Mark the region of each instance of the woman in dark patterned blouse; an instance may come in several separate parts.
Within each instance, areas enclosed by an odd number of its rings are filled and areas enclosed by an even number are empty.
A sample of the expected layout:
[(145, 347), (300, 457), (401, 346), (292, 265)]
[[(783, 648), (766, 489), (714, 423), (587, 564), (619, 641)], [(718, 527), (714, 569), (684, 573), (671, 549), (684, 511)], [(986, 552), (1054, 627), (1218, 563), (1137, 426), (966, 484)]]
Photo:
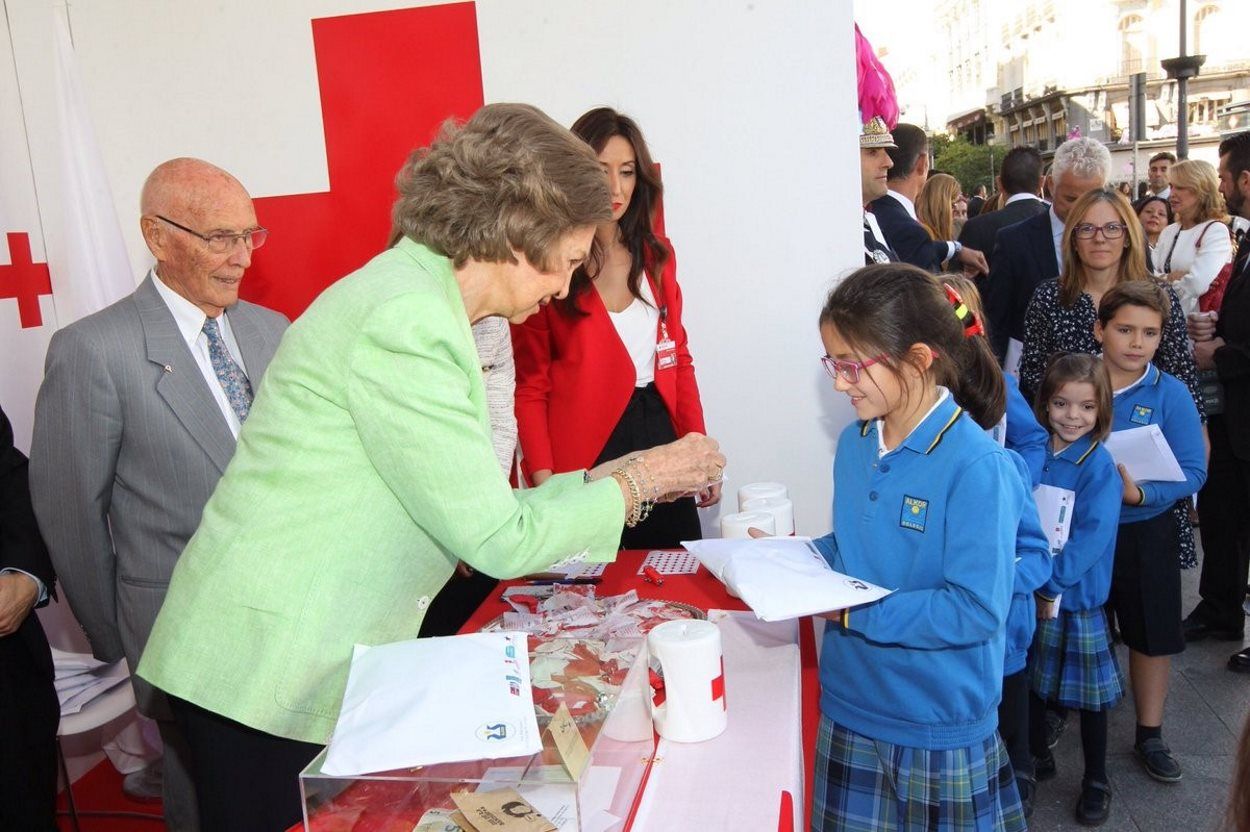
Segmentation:
[[(1101, 347), (1093, 335), (1097, 306), (1103, 294), (1115, 284), (1130, 280), (1156, 280), (1147, 271), (1142, 227), (1127, 199), (1112, 189), (1097, 189), (1084, 195), (1069, 211), (1062, 244), (1064, 259), (1062, 274), (1037, 286), (1025, 316), (1025, 338), (1019, 370), (1020, 389), (1031, 402), (1035, 398), (1048, 358), (1059, 352), (1101, 353)], [(1195, 364), (1187, 337), (1185, 317), (1173, 287), (1161, 282), (1171, 303), (1170, 316), (1163, 328), (1162, 338), (1153, 363), (1188, 386), (1205, 422), (1205, 412)], [(1187, 569), (1196, 563), (1193, 534), (1188, 517), (1188, 501), (1179, 501), (1176, 510), (1182, 567)]]

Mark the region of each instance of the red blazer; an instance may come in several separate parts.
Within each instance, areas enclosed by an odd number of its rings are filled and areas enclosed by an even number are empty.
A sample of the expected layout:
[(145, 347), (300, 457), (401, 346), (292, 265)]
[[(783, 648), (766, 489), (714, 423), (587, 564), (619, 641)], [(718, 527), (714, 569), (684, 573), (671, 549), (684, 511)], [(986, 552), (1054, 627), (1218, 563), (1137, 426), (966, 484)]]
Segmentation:
[[(515, 407), (523, 470), (528, 479), (537, 470), (549, 469), (558, 473), (592, 467), (622, 415), (635, 388), (635, 367), (611, 320), (598, 292), (592, 287), (578, 298), (578, 307), (588, 315), (570, 315), (548, 305), (512, 330), (516, 370)], [(705, 430), (699, 394), (682, 318), (682, 295), (676, 279), (675, 256), (668, 240), (660, 238), (670, 252), (659, 287), (651, 280), (652, 293), (666, 313), (664, 322), (677, 350), (677, 366), (655, 370), (655, 385), (669, 412), (677, 437)]]

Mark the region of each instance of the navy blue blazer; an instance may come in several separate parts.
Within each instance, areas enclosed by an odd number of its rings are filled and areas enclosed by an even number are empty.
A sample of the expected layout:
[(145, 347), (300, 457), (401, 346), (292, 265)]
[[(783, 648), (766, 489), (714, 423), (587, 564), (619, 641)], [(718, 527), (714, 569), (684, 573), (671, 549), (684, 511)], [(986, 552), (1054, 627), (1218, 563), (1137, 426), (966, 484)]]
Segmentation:
[[(1010, 225), (1018, 223), (1046, 210), (1048, 205), (1039, 199), (1027, 199), (1014, 202), (1000, 209), (972, 217), (964, 225), (958, 237), (960, 243), (983, 253), (991, 267), (993, 263), (993, 248), (998, 231)], [(982, 276), (977, 279), (977, 288), (984, 292), (986, 277)]]
[(985, 285), (983, 302), (989, 327), (990, 343), (1000, 362), (1005, 358), (1009, 337), (1023, 342), (1025, 312), (1037, 286), (1048, 279), (1058, 276), (1060, 269), (1055, 254), (1049, 210), (1045, 210), (1025, 220), (1001, 229), (996, 235), (989, 278)]
[(931, 272), (939, 272), (948, 252), (946, 241), (934, 241), (920, 223), (911, 217), (904, 206), (894, 197), (888, 194), (873, 201), (869, 206), (877, 220), (889, 246), (901, 261), (909, 263)]

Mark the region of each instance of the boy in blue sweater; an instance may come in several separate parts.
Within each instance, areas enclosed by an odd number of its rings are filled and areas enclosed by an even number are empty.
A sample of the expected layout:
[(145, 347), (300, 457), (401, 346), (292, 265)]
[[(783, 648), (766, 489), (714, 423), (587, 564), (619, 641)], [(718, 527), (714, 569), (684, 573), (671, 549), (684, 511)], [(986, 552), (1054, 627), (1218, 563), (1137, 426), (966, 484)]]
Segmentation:
[(1103, 345), (1103, 359), (1111, 379), (1113, 391), (1113, 432), (1157, 424), (1183, 471), (1183, 482), (1134, 482), (1121, 464), (1123, 492), (1109, 603), (1114, 608), (1123, 639), (1130, 651), (1129, 673), (1137, 717), (1135, 752), (1150, 776), (1166, 783), (1182, 779), (1181, 767), (1162, 738), (1161, 728), (1170, 670), (1170, 656), (1183, 651), (1181, 595), (1175, 516), (1170, 510), (1176, 502), (1197, 492), (1206, 479), (1206, 457), (1199, 415), (1187, 386), (1151, 364), (1170, 310), (1168, 297), (1155, 281), (1126, 281), (1105, 292), (1100, 303), (1094, 335)]

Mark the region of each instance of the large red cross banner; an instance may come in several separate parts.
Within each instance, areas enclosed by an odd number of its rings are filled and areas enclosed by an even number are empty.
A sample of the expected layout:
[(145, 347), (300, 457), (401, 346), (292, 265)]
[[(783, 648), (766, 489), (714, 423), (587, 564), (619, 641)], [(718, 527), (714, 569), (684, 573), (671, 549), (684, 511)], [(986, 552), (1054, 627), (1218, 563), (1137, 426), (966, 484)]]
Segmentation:
[(242, 286), (243, 297), (295, 317), (330, 283), (352, 271), (385, 248), (389, 232), (395, 175), (412, 149), (428, 144), (447, 117), (467, 118), (484, 103), (474, 3), (456, 4), (326, 18), (311, 22), (323, 115), (330, 191), (255, 199), (258, 221), (272, 232), (264, 249), (258, 252)]

